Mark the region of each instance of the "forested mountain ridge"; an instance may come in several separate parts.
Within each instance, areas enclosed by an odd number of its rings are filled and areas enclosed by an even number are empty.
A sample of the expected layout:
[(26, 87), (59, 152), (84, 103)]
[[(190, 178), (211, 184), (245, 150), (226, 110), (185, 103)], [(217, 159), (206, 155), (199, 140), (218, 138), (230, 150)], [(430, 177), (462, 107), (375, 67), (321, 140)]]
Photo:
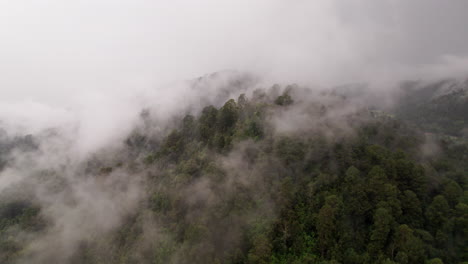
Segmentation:
[(424, 129), (431, 132), (448, 134), (454, 136), (463, 136), (467, 137), (468, 111), (468, 80), (463, 81), (451, 80), (445, 80), (423, 86), (415, 82), (404, 85), (402, 89), (401, 101), (397, 106), (397, 112), (401, 118), (416, 123)]
[[(181, 113), (161, 131), (150, 110), (142, 111), (140, 123), (117, 151), (104, 151), (68, 169), (69, 163), (51, 168), (38, 166), (24, 179), (0, 191), (0, 263), (371, 263), (461, 263), (468, 261), (467, 248), (468, 221), (467, 170), (468, 145), (463, 130), (466, 126), (466, 90), (457, 89), (427, 100), (406, 95), (394, 112), (390, 109), (376, 109), (356, 102), (350, 97), (331, 92), (315, 92), (293, 85), (283, 87), (276, 85), (268, 89), (257, 89), (235, 97), (229, 92), (218, 98), (231, 97), (219, 105), (207, 105), (197, 112)], [(32, 136), (10, 138), (3, 136), (3, 170), (7, 170), (19, 153), (26, 153), (27, 160), (41, 148)], [(252, 83), (248, 81), (228, 82), (241, 92)], [(96, 197), (82, 198), (83, 190), (97, 188)], [(84, 189), (73, 187), (85, 181)], [(77, 223), (69, 228), (65, 220)], [(49, 201), (53, 199), (64, 199), (59, 203)], [(424, 91), (410, 91), (416, 95)], [(99, 214), (103, 210), (112, 214)], [(117, 205), (108, 201), (120, 201)]]

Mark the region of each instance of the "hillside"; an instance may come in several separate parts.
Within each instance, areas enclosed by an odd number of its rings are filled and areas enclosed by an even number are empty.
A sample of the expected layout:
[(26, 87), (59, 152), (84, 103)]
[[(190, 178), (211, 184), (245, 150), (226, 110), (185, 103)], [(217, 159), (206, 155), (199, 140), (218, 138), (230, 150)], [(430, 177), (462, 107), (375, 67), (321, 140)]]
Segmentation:
[[(58, 142), (53, 136), (0, 134), (0, 165), (3, 175), (26, 174), (0, 191), (0, 263), (329, 263), (460, 263), (467, 261), (468, 211), (468, 146), (466, 131), (468, 108), (466, 82), (455, 86), (443, 82), (421, 88), (415, 84), (407, 84), (393, 109), (377, 109), (373, 106), (355, 102), (354, 97), (332, 92), (317, 92), (294, 85), (284, 87), (277, 85), (267, 89), (252, 89), (254, 79), (243, 76), (235, 82), (227, 80), (225, 89), (212, 99), (203, 100), (203, 108), (187, 106), (186, 111), (178, 113), (167, 124), (161, 125), (151, 107), (142, 111), (140, 121), (126, 139), (79, 162), (65, 159), (56, 164), (53, 157), (43, 153), (58, 153), (68, 145), (61, 144), (52, 152), (46, 147)], [(194, 83), (194, 89), (206, 89), (203, 77)]]
[(396, 107), (396, 113), (403, 119), (415, 123), (420, 126), (425, 130), (435, 133), (442, 133), (454, 136), (468, 136), (466, 129), (468, 122), (468, 80), (463, 81), (451, 80), (444, 80), (435, 83), (427, 84), (421, 84), (417, 82), (411, 83), (410, 82), (403, 86), (400, 102)]

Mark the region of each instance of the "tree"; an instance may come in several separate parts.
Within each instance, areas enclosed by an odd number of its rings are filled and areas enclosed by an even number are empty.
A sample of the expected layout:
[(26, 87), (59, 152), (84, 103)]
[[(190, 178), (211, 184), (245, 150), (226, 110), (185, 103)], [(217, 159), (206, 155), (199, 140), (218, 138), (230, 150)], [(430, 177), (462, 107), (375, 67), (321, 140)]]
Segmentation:
[(456, 230), (454, 237), (454, 243), (457, 247), (458, 255), (460, 259), (468, 259), (468, 252), (466, 244), (466, 238), (468, 235), (468, 205), (460, 202), (456, 205), (455, 209), (454, 226), (454, 230)]
[(230, 99), (230, 100), (226, 102), (222, 108), (220, 110), (218, 114), (218, 123), (217, 121), (218, 128), (221, 133), (227, 133), (230, 129), (234, 127), (238, 118), (238, 108), (236, 102), (232, 99)]
[(252, 247), (248, 254), (248, 263), (255, 264), (265, 264), (269, 263), (270, 258), (272, 249), (272, 246), (269, 240), (264, 234), (261, 234), (256, 236), (253, 242)]
[(394, 221), (393, 217), (387, 209), (383, 208), (378, 208), (374, 214), (374, 222), (371, 233), (370, 238), (369, 250), (371, 254), (376, 255), (383, 250), (386, 245), (388, 237), (392, 228)]
[(278, 142), (276, 146), (277, 152), (278, 157), (282, 159), (285, 163), (286, 165), (290, 165), (296, 162), (302, 161), (305, 155), (305, 144), (303, 143), (299, 140), (288, 137), (282, 137)]
[(442, 194), (447, 198), (447, 203), (448, 201), (449, 205), (453, 206), (457, 204), (460, 197), (462, 197), (463, 193), (463, 191), (459, 184), (452, 180), (449, 180), (444, 186)]
[(412, 162), (406, 159), (399, 159), (395, 161), (396, 179), (399, 189), (403, 191), (407, 190), (411, 190), (421, 197), (424, 192), (425, 183), (426, 183), (424, 174), (424, 170), (421, 166), (417, 166)]
[(336, 243), (337, 233), (337, 226), (339, 211), (341, 206), (341, 202), (336, 195), (331, 195), (326, 198), (325, 204), (319, 211), (317, 219), (317, 230), (319, 246), (320, 246), (321, 255), (327, 257), (327, 252), (331, 250)]
[(356, 168), (357, 167), (351, 166), (346, 170), (345, 177), (345, 182), (349, 184), (353, 184), (353, 183), (357, 182), (357, 181), (360, 176), (360, 171)]
[(248, 102), (248, 100), (245, 94), (240, 94), (237, 101), (237, 105), (240, 107), (238, 108), (245, 108), (247, 106)]
[(439, 258), (434, 258), (430, 260), (426, 263), (431, 264), (444, 264), (442, 260)]
[(194, 135), (196, 130), (195, 129), (195, 119), (193, 115), (186, 115), (182, 121), (182, 131), (184, 135), (184, 136), (191, 139)]
[(387, 208), (395, 219), (399, 219), (400, 218), (402, 213), (401, 204), (400, 200), (398, 198), (399, 194), (399, 190), (398, 189), (395, 185), (389, 183), (385, 183), (382, 195), (383, 199), (381, 203), (385, 203)]
[(290, 95), (289, 96), (289, 92), (285, 91), (280, 97), (279, 95), (275, 101), (275, 104), (282, 106), (286, 106), (292, 104), (294, 102)]
[(422, 223), (422, 213), (421, 204), (417, 196), (414, 192), (410, 190), (407, 190), (403, 192), (403, 193), (401, 201), (402, 209), (402, 217), (401, 222), (409, 225), (412, 227), (421, 227)]
[(210, 139), (213, 138), (214, 135), (216, 131), (216, 127), (215, 125), (217, 121), (218, 110), (215, 107), (211, 106), (206, 106), (202, 111), (202, 113), (199, 119), (199, 128), (198, 126), (200, 138), (204, 143), (209, 143)]
[(414, 231), (407, 225), (403, 224), (398, 227), (395, 232), (395, 235), (393, 243), (393, 251), (397, 251), (396, 258), (399, 263), (405, 260), (409, 263), (423, 263), (425, 255), (424, 248), (422, 241), (418, 238), (414, 236)]
[(437, 195), (433, 200), (426, 212), (426, 217), (428, 218), (429, 224), (433, 232), (434, 235), (436, 231), (436, 230), (442, 227), (442, 226), (447, 220), (448, 215), (449, 211), (449, 206), (447, 201), (443, 195)]
[(367, 176), (369, 183), (369, 191), (371, 195), (370, 199), (376, 204), (380, 201), (384, 200), (385, 186), (385, 185), (388, 181), (387, 177), (384, 170), (379, 166), (374, 166), (370, 171)]
[(365, 232), (368, 219), (372, 218), (371, 211), (372, 207), (367, 196), (368, 190), (367, 185), (361, 176), (361, 172), (355, 167), (351, 166), (346, 172), (343, 189), (343, 200), (346, 204), (343, 209), (343, 217), (347, 220), (345, 223), (345, 227), (347, 231), (342, 233), (342, 238), (347, 247), (358, 248), (364, 245), (364, 244), (367, 239), (367, 232)]
[(184, 150), (185, 143), (184, 140), (185, 139), (182, 134), (178, 131), (177, 130), (173, 130), (166, 138), (161, 148), (160, 153), (161, 154), (163, 155), (167, 155), (172, 158), (172, 160), (176, 161), (180, 156)]

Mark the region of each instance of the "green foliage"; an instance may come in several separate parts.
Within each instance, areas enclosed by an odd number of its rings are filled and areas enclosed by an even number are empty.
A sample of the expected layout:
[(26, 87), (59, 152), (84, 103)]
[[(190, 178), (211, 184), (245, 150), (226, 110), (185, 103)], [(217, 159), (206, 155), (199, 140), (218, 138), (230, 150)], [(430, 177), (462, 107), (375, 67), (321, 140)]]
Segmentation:
[(422, 218), (422, 210), (421, 203), (417, 196), (414, 192), (410, 190), (405, 190), (401, 198), (402, 212), (403, 213), (402, 217), (402, 221), (408, 224), (413, 227), (420, 227), (423, 225)]
[(153, 211), (158, 212), (162, 212), (162, 213), (166, 212), (170, 209), (171, 205), (171, 202), (169, 196), (159, 193), (155, 193), (151, 196), (150, 201), (150, 207)]
[(447, 201), (443, 195), (439, 195), (435, 197), (434, 198), (432, 202), (427, 209), (426, 214), (428, 222), (429, 221), (431, 229), (434, 232), (439, 228), (447, 221), (448, 215), (450, 209)]
[(319, 210), (317, 218), (317, 222), (316, 227), (319, 240), (319, 244), (320, 250), (322, 256), (327, 256), (329, 251), (333, 249), (334, 245), (336, 244), (337, 234), (337, 226), (338, 218), (340, 214), (341, 206), (341, 202), (335, 194), (330, 196), (326, 197), (326, 201), (324, 206)]
[(253, 242), (251, 249), (248, 254), (247, 261), (247, 263), (256, 264), (265, 264), (270, 263), (270, 257), (272, 253), (272, 246), (270, 241), (267, 236), (263, 235), (265, 234), (261, 234), (257, 236), (256, 236)]
[(304, 143), (299, 140), (291, 138), (286, 137), (282, 137), (278, 142), (276, 146), (276, 152), (279, 158), (284, 161), (286, 165), (290, 165), (294, 163), (302, 161), (304, 157), (305, 153), (305, 147)]
[(17, 229), (23, 230), (23, 232), (30, 232), (35, 233), (43, 229), (45, 225), (39, 214), (40, 208), (27, 201), (21, 200), (14, 200), (12, 201), (2, 201), (0, 204), (0, 263), (12, 263), (14, 259), (20, 256), (24, 247), (15, 236), (13, 231)]
[(211, 106), (208, 106), (203, 109), (201, 116), (200, 116), (198, 121), (199, 125), (199, 132), (200, 138), (203, 142), (208, 143), (212, 137), (213, 137), (216, 132), (216, 126), (218, 111), (215, 107)]
[(429, 264), (444, 264), (442, 260), (439, 258), (435, 258), (430, 260), (426, 263)]
[[(180, 128), (173, 130), (162, 142), (160, 150), (146, 157), (150, 164), (165, 161), (174, 164), (167, 172), (167, 181), (175, 183), (173, 187), (190, 186), (199, 179), (209, 179), (212, 185), (194, 185), (217, 198), (196, 197), (193, 202), (185, 202), (176, 194), (178, 189), (152, 192), (148, 205), (175, 239), (174, 243), (157, 246), (154, 263), (169, 262), (174, 255), (190, 263), (409, 263), (437, 262), (454, 263), (467, 259), (465, 252), (468, 216), (464, 176), (446, 176), (463, 166), (451, 159), (443, 169), (431, 168), (431, 164), (443, 164), (436, 160), (423, 164), (416, 154), (420, 143), (406, 128), (392, 119), (364, 124), (356, 129), (361, 132), (354, 138), (332, 142), (319, 135), (310, 136), (276, 135), (271, 132), (265, 120), (268, 107), (292, 105), (293, 101), (287, 90), (273, 102), (278, 106), (264, 104), (268, 99), (258, 91), (250, 102), (244, 94), (235, 101), (231, 99), (219, 109), (212, 106), (205, 107), (198, 117), (188, 115), (183, 118)], [(216, 157), (229, 155), (233, 145), (245, 140), (257, 146), (247, 148), (241, 158), (248, 169), (242, 173), (261, 181), (261, 185), (246, 186), (236, 185), (230, 190), (221, 188), (232, 171), (225, 171), (215, 163)], [(243, 217), (263, 208), (267, 200), (277, 211), (271, 221), (246, 221)], [(430, 183), (432, 173), (441, 172), (438, 186)], [(236, 243), (227, 245), (221, 237), (237, 237)]]
[(387, 209), (383, 208), (378, 208), (375, 213), (373, 218), (373, 222), (374, 222), (370, 236), (369, 251), (371, 254), (376, 256), (379, 252), (385, 248), (390, 232), (395, 221), (390, 213)]
[[(395, 120), (377, 115), (365, 122), (354, 116), (345, 120), (355, 132), (338, 137), (329, 132), (334, 128), (316, 129), (313, 133), (277, 135), (268, 119), (272, 108), (281, 112), (296, 107), (287, 89), (281, 96), (277, 86), (270, 95), (257, 90), (250, 101), (244, 94), (236, 100), (229, 100), (220, 108), (207, 106), (197, 115), (187, 115), (175, 122), (176, 126), (162, 138), (152, 139), (147, 135), (132, 135), (126, 143), (129, 148), (143, 149), (135, 159), (143, 165), (141, 171), (149, 175), (145, 185), (145, 196), (135, 213), (104, 238), (98, 238), (82, 246), (74, 259), (75, 263), (132, 263), (272, 263), (276, 264), (307, 263), (460, 263), (467, 260), (468, 212), (468, 197), (465, 164), (459, 157), (464, 157), (466, 149), (447, 144), (438, 156), (429, 158), (419, 155), (423, 140), (414, 132)], [(12, 229), (39, 232), (48, 231), (41, 219), (40, 208), (24, 201), (0, 202), (0, 263), (9, 263), (23, 253), (25, 246), (11, 236)], [(112, 167), (96, 166), (96, 174), (111, 174)], [(327, 108), (321, 105), (310, 108), (325, 112)], [(153, 141), (147, 149), (143, 147)]]
[(236, 102), (232, 99), (230, 99), (220, 110), (218, 113), (217, 121), (217, 125), (220, 132), (225, 133), (229, 132), (235, 125), (238, 119), (238, 108)]
[(285, 106), (290, 105), (294, 102), (290, 95), (289, 96), (289, 92), (285, 91), (280, 97), (279, 95), (275, 101), (275, 104), (282, 106)]

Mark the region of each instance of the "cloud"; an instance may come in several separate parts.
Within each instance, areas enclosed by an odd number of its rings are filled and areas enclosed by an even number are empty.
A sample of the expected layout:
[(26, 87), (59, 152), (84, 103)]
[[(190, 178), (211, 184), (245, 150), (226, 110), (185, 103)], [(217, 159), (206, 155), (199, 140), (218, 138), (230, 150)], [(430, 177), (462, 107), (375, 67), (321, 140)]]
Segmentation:
[[(219, 93), (230, 81), (230, 76), (242, 77), (251, 85), (268, 85), (274, 82), (307, 84), (312, 87), (323, 87), (347, 83), (371, 83), (370, 87), (383, 90), (404, 79), (431, 79), (466, 76), (468, 67), (468, 36), (466, 32), (468, 2), (464, 0), (439, 1), (435, 0), (348, 0), (203, 0), (197, 1), (183, 0), (163, 1), (141, 0), (91, 0), (73, 1), (51, 0), (0, 1), (0, 126), (10, 136), (32, 134), (40, 141), (40, 149), (31, 153), (12, 153), (13, 163), (0, 173), (0, 192), (13, 185), (35, 176), (37, 172), (60, 167), (66, 171), (59, 178), (72, 183), (68, 190), (51, 195), (36, 194), (54, 224), (49, 234), (31, 246), (40, 251), (50, 244), (59, 245), (65, 240), (64, 248), (73, 251), (77, 241), (85, 239), (77, 229), (92, 231), (107, 226), (109, 214), (115, 217), (109, 228), (116, 226), (139, 201), (142, 188), (137, 178), (133, 180), (125, 169), (114, 171), (105, 178), (91, 178), (79, 168), (88, 158), (109, 146), (118, 149), (123, 140), (138, 123), (140, 110), (149, 108), (158, 128), (163, 129), (172, 117), (221, 101)], [(279, 131), (311, 122), (305, 104), (274, 119)], [(259, 79), (233, 71), (199, 80), (201, 85), (193, 85), (188, 80), (226, 69), (252, 73)], [(200, 181), (193, 191), (200, 189), (200, 199), (210, 200), (210, 193), (203, 193), (207, 182)], [(231, 156), (228, 161), (234, 166), (243, 165), (238, 156)], [(39, 182), (36, 191), (44, 191), (50, 182)], [(328, 118), (344, 116), (341, 112), (330, 112)], [(237, 92), (228, 91), (221, 95), (228, 96)], [(122, 211), (114, 209), (123, 204)]]
[(56, 0), (28, 1), (3, 1), (0, 7), (1, 63), (0, 87), (6, 94), (7, 99), (35, 98), (61, 104), (84, 91), (102, 90), (108, 93), (116, 93), (141, 87), (149, 88), (158, 83), (191, 78), (222, 69), (236, 69), (256, 72), (287, 81), (342, 82), (371, 78), (374, 71), (390, 73), (403, 65), (410, 68), (433, 63), (444, 56), (467, 57), (468, 37), (463, 33), (466, 17), (462, 11), (468, 8), (466, 1), (456, 0), (448, 2), (419, 0), (410, 2), (401, 0), (385, 1), (356, 0), (348, 1), (304, 1), (256, 0), (222, 1), (204, 0), (195, 2), (179, 0), (169, 2), (143, 0), (93, 1), (65, 2)]
[[(0, 90), (2, 94), (0, 101), (1, 117), (9, 115), (14, 105), (25, 112), (34, 123), (48, 124), (68, 113), (79, 121), (82, 128), (93, 128), (88, 132), (82, 132), (83, 144), (96, 145), (90, 134), (106, 134), (132, 122), (142, 102), (135, 99), (172, 98), (183, 96), (187, 89), (180, 85), (165, 89), (168, 84), (225, 69), (234, 69), (253, 72), (267, 82), (292, 82), (324, 86), (360, 82), (373, 82), (375, 87), (389, 88), (387, 84), (406, 79), (417, 79), (435, 76), (441, 77), (466, 75), (465, 65), (468, 61), (468, 38), (464, 32), (468, 3), (463, 0), (445, 2), (435, 0), (423, 1), (388, 0), (384, 1), (358, 0), (346, 1), (330, 0), (304, 1), (256, 0), (220, 1), (208, 0), (196, 1), (178, 0), (169, 2), (143, 0), (91, 1), (67, 2), (55, 0), (19, 1), (0, 2)], [(165, 112), (175, 108), (164, 103)]]

